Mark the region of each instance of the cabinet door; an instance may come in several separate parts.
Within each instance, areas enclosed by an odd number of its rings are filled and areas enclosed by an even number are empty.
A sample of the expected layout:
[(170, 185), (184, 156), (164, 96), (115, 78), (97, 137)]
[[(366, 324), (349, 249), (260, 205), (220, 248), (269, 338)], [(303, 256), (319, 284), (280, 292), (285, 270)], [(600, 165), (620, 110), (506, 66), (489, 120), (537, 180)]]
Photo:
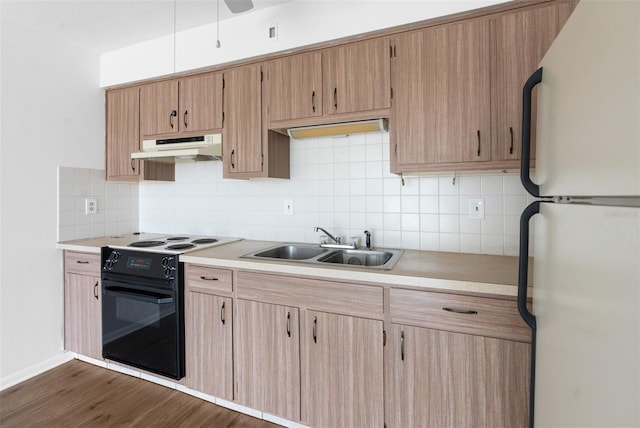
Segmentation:
[(179, 82), (179, 101), (180, 108), (178, 121), (180, 131), (184, 132), (213, 130), (222, 128), (222, 73), (211, 73), (183, 79)]
[(381, 321), (310, 311), (306, 313), (305, 322), (302, 386), (303, 396), (303, 420), (312, 426), (325, 427), (383, 427), (383, 326)]
[(241, 178), (243, 174), (259, 174), (262, 170), (262, 129), (261, 86), (262, 74), (260, 65), (249, 65), (232, 69), (224, 73), (224, 115), (223, 138), (224, 143), (223, 170), (223, 176), (230, 178), (236, 177)]
[(390, 85), (390, 62), (389, 39), (381, 38), (335, 47), (323, 52), (324, 94), (324, 114), (360, 112), (364, 111), (389, 108), (391, 92)]
[(244, 405), (291, 420), (300, 420), (300, 364), (299, 341), (299, 312), (297, 308), (256, 302), (238, 299), (236, 364), (237, 368), (238, 401)]
[(185, 386), (211, 395), (229, 400), (233, 400), (232, 326), (233, 322), (232, 311), (232, 299), (204, 293), (189, 291), (185, 294), (185, 314), (186, 377)]
[(490, 146), (490, 77), (489, 22), (485, 20), (471, 20), (463, 22), (434, 27), (400, 36), (394, 41), (393, 92), (391, 131), (391, 159), (394, 172), (425, 170), (424, 165), (436, 163), (442, 164), (489, 160), (491, 155)]
[(65, 349), (96, 359), (102, 359), (102, 347), (101, 290), (100, 279), (97, 277), (66, 273), (65, 278)]
[(274, 121), (304, 118), (322, 115), (322, 54), (317, 51), (305, 54), (299, 54), (271, 61), (268, 65), (267, 75), (269, 96), (269, 120)]
[(389, 428), (415, 426), (459, 427), (463, 426), (484, 427), (524, 427), (528, 425), (530, 347), (527, 343), (393, 324), (387, 336), (386, 373), (386, 423)]
[[(494, 77), (494, 109), (496, 117), (495, 142), (493, 149), (492, 160), (520, 159), (521, 146), (522, 90), (524, 83), (537, 68), (539, 63), (564, 24), (576, 3), (561, 3), (502, 15), (496, 19), (496, 63)], [(532, 142), (535, 141), (535, 126), (532, 126)], [(538, 111), (533, 104), (532, 115)]]
[(175, 80), (168, 80), (142, 86), (140, 92), (140, 118), (141, 134), (142, 138), (154, 135), (176, 133), (179, 129), (178, 108), (178, 82)]
[(137, 179), (140, 175), (140, 161), (131, 159), (131, 153), (139, 150), (140, 143), (139, 124), (139, 89), (135, 87), (120, 90), (108, 91), (106, 95), (106, 170), (107, 180), (114, 179)]

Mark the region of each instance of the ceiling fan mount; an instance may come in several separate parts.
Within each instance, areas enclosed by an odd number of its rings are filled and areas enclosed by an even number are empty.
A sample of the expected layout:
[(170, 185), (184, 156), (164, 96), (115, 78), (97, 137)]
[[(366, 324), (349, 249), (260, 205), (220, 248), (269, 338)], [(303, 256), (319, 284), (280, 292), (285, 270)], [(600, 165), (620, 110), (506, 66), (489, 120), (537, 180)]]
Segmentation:
[(238, 13), (245, 12), (253, 8), (253, 4), (252, 0), (223, 0), (229, 9), (233, 13)]

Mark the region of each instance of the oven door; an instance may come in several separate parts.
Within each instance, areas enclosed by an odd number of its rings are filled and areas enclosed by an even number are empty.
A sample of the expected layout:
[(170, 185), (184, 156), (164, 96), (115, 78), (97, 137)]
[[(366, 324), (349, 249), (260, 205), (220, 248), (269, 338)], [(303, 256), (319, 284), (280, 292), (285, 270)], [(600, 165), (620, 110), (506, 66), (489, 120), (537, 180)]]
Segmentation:
[(184, 377), (184, 340), (180, 324), (182, 322), (180, 295), (174, 290), (103, 279), (102, 306), (103, 357), (176, 379)]

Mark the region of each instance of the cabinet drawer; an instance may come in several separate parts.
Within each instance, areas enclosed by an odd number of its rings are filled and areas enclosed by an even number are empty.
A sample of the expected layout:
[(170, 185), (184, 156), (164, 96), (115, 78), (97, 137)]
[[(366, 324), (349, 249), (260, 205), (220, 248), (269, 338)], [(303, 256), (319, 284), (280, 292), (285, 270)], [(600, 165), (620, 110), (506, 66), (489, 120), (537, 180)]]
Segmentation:
[(84, 275), (95, 276), (99, 277), (101, 270), (100, 262), (101, 258), (100, 254), (76, 252), (72, 251), (65, 251), (64, 260), (65, 268), (65, 273), (74, 273)]
[(232, 278), (232, 270), (211, 267), (191, 264), (185, 264), (185, 285), (190, 289), (206, 293), (230, 293), (233, 291)]
[(390, 289), (390, 306), (391, 322), (435, 329), (500, 338), (527, 342), (531, 342), (531, 330), (522, 319), (519, 314), (516, 301), (482, 297), (456, 295), (443, 293), (396, 289)]
[(237, 275), (237, 289), (239, 298), (267, 303), (299, 307), (299, 308), (373, 319), (383, 319), (383, 288), (378, 286), (343, 283), (323, 280), (239, 271)]

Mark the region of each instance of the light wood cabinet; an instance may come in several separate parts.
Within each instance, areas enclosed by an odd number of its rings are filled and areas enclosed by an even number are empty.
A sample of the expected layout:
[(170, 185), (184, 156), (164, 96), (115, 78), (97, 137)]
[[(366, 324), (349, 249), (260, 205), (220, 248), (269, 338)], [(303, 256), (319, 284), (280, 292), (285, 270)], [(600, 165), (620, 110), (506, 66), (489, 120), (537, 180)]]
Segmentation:
[(262, 106), (262, 82), (263, 76), (262, 67), (259, 63), (230, 69), (224, 72), (224, 100), (223, 147), (224, 152), (223, 161), (223, 178), (245, 178), (264, 177), (289, 178), (289, 137), (267, 129)]
[(324, 113), (329, 114), (349, 113), (390, 108), (390, 84), (389, 38), (378, 38), (365, 41), (348, 44), (326, 49), (323, 53), (323, 71)]
[(105, 132), (106, 140), (106, 180), (128, 181), (151, 180), (174, 181), (175, 171), (174, 165), (147, 161), (135, 160), (131, 158), (131, 153), (140, 151), (140, 104), (139, 87), (130, 87), (130, 88), (106, 91), (106, 128)]
[(237, 334), (237, 381), (238, 389), (237, 396), (240, 403), (259, 410), (294, 421), (300, 420), (300, 373), (299, 308), (256, 302), (242, 299), (238, 301)]
[[(520, 159), (521, 146), (522, 98), (522, 88), (524, 83), (537, 68), (539, 63), (573, 10), (577, 2), (564, 2), (551, 4), (500, 15), (495, 20), (495, 62), (492, 85), (494, 89), (492, 110), (495, 114), (495, 135), (492, 156), (492, 160), (503, 160)], [(535, 122), (535, 93), (532, 108), (534, 124)], [(532, 129), (532, 143), (535, 143), (535, 125)], [(535, 153), (534, 146), (531, 153)]]
[(186, 374), (184, 383), (187, 387), (218, 397), (229, 400), (234, 399), (233, 376), (233, 332), (234, 326), (231, 270), (187, 264), (185, 268), (185, 346)]
[(270, 122), (277, 121), (322, 116), (323, 111), (322, 92), (322, 54), (318, 52), (311, 52), (286, 57), (271, 61), (266, 64), (268, 88), (268, 114)]
[(64, 337), (65, 349), (86, 356), (97, 359), (102, 359), (101, 289), (100, 272), (100, 255), (65, 251), (64, 301), (65, 305), (64, 315), (65, 319)]
[(515, 301), (409, 290), (390, 289), (390, 327), (387, 332), (387, 346), (385, 350), (386, 423), (388, 427), (423, 426), (455, 427), (462, 426), (493, 427), (525, 427), (528, 423), (530, 348), (531, 331), (518, 316)]
[(236, 320), (238, 324), (236, 353), (239, 401), (243, 404), (313, 426), (383, 426), (383, 387), (382, 330), (383, 296), (381, 287), (343, 283), (307, 278), (239, 271), (237, 275), (237, 294), (239, 301)]
[(455, 163), (485, 161), (490, 159), (490, 55), (489, 22), (481, 18), (457, 23), (433, 27), (401, 35), (394, 39), (392, 67), (393, 95), (390, 124), (391, 170), (398, 173), (422, 170), (427, 164), (444, 165)]
[(142, 86), (140, 91), (141, 133), (142, 138), (162, 136), (170, 137), (174, 134), (183, 133), (200, 133), (215, 130), (219, 130), (222, 126), (222, 73), (208, 73), (195, 76), (152, 83)]
[(304, 421), (312, 426), (319, 427), (380, 427), (384, 426), (383, 361), (383, 321), (313, 311), (307, 311), (305, 318), (305, 332), (303, 336), (302, 380)]

